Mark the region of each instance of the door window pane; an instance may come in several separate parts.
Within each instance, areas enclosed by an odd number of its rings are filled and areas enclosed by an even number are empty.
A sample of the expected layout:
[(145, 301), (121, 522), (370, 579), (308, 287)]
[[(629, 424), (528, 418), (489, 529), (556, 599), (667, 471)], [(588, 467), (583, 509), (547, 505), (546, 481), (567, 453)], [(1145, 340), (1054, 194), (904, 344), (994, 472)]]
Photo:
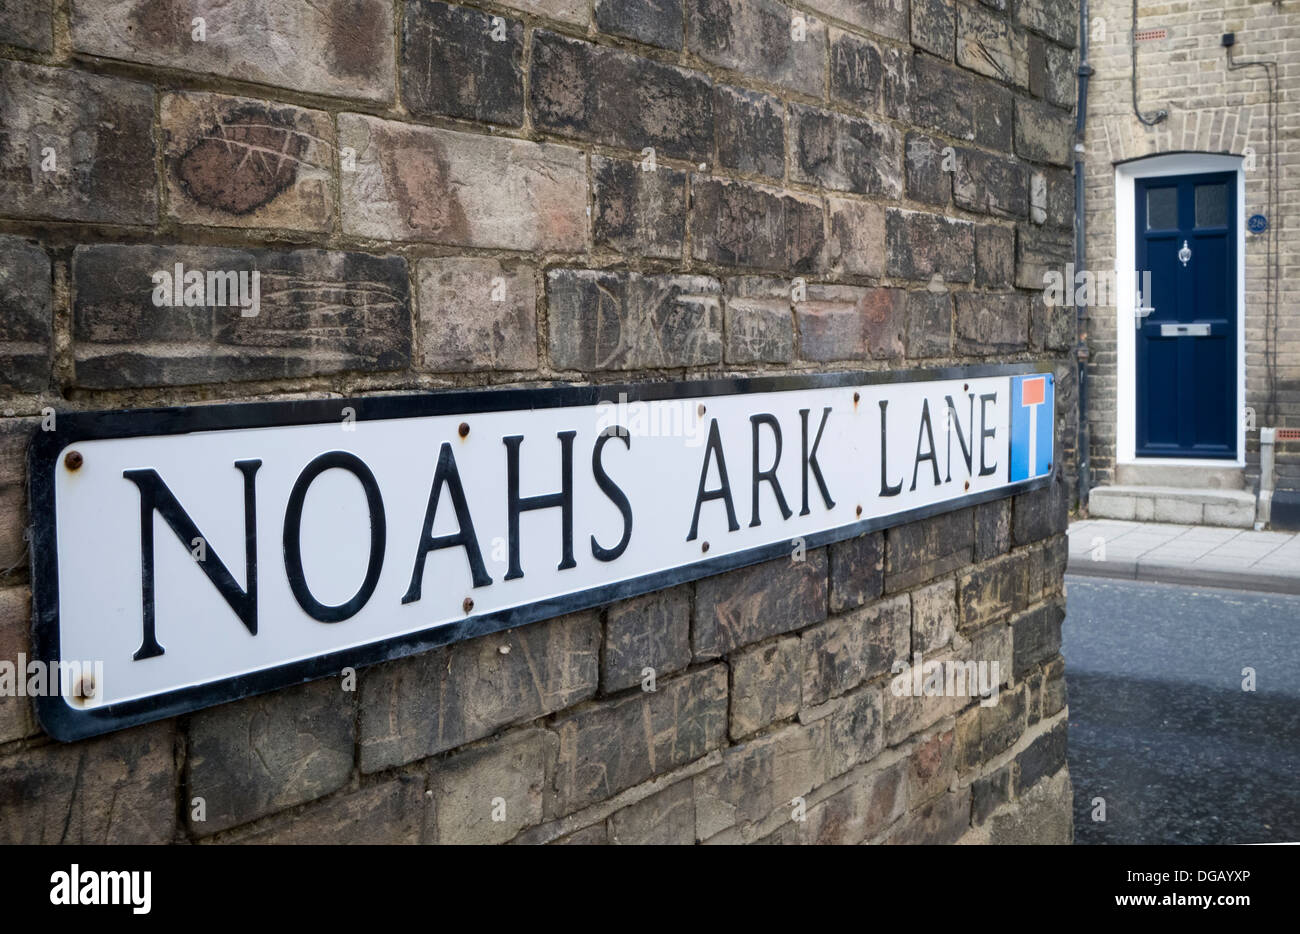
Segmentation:
[(1175, 186), (1165, 188), (1151, 188), (1147, 190), (1147, 229), (1178, 229), (1177, 190)]
[(1227, 208), (1226, 185), (1222, 183), (1195, 186), (1195, 222), (1197, 227), (1227, 226)]

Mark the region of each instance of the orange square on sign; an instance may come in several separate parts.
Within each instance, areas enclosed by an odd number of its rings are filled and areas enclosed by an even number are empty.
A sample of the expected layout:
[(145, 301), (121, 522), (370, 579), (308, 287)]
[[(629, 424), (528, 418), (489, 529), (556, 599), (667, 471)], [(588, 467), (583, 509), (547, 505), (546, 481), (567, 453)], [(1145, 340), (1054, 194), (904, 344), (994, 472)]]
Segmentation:
[(1044, 401), (1045, 391), (1045, 378), (1040, 377), (1036, 379), (1026, 380), (1022, 383), (1022, 405), (1030, 405), (1039, 404)]

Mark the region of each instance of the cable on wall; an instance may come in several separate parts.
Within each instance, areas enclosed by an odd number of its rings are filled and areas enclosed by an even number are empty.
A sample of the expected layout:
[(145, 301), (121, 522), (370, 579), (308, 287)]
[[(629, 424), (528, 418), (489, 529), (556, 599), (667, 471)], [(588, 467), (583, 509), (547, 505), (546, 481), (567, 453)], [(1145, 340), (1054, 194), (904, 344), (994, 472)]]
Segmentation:
[(1132, 30), (1130, 34), (1131, 60), (1131, 81), (1133, 110), (1139, 121), (1146, 126), (1153, 126), (1167, 119), (1168, 111), (1164, 109), (1156, 110), (1148, 116), (1142, 113), (1138, 106), (1137, 57), (1137, 44), (1138, 0), (1132, 0)]

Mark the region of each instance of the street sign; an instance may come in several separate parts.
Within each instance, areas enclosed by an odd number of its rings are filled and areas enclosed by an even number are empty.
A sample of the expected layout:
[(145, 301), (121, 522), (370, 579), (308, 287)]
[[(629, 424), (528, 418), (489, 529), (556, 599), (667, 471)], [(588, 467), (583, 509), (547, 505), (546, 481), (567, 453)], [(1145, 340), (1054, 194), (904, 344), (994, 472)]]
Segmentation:
[(43, 726), (56, 739), (70, 740), (172, 715), (641, 593), (1040, 486), (1052, 469), (1053, 377), (1019, 365), (582, 387), (492, 390), (116, 412), (59, 414), (54, 432), (37, 432), (29, 456), (33, 534), (34, 646), (41, 663), (91, 663), (95, 677), (59, 681), (36, 702)]

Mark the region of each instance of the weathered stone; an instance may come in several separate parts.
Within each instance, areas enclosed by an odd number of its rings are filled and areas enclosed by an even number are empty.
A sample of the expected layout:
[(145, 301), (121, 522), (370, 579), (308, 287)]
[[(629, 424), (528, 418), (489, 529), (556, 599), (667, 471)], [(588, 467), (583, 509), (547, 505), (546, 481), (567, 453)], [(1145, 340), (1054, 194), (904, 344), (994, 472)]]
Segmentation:
[(401, 37), (403, 103), (416, 116), (442, 115), (518, 127), (523, 121), (523, 71), (524, 23), (469, 8), (425, 0), (413, 0), (405, 5)]
[(1046, 487), (1016, 496), (1013, 500), (1012, 529), (1012, 540), (1015, 545), (1029, 544), (1065, 532), (1068, 518), (1068, 508), (1064, 486), (1057, 474)]
[(529, 266), (489, 258), (451, 257), (418, 260), (420, 356), (422, 368), (437, 372), (476, 370), (531, 370), (537, 366), (536, 291), (535, 269)]
[(191, 719), (188, 743), (188, 786), (192, 795), (204, 799), (205, 820), (194, 820), (192, 809), (188, 808), (192, 832), (205, 836), (326, 795), (342, 787), (351, 775), (355, 734), (355, 694), (342, 690), (337, 679), (327, 679), (202, 711)]
[(959, 64), (976, 72), (1022, 88), (1029, 85), (1029, 53), (1027, 35), (1007, 22), (1005, 17), (994, 15), (971, 5), (958, 5), (957, 10), (957, 36), (956, 59)]
[[(31, 593), (27, 587), (0, 587), (0, 663), (14, 666), (13, 678), (24, 683), (28, 675), (24, 667), (19, 665), (19, 655), (31, 657), (30, 637)], [(0, 696), (0, 744), (20, 739), (35, 731), (35, 722), (32, 713), (32, 700), (11, 690)]]
[(824, 549), (807, 552), (802, 562), (783, 558), (701, 580), (696, 584), (695, 625), (692, 635), (693, 650), (697, 660), (729, 654), (734, 649), (782, 633), (800, 629), (825, 618), (827, 595), (827, 557)]
[(911, 0), (910, 32), (912, 44), (949, 61), (953, 60), (955, 48), (954, 31), (956, 27), (956, 13), (966, 9), (959, 6), (954, 11), (954, 5), (948, 0)]
[(956, 294), (955, 334), (957, 352), (969, 355), (991, 355), (1025, 350), (1028, 346), (1029, 326), (1029, 297), (1021, 292), (996, 293), (962, 292)]
[(1063, 719), (1048, 732), (1039, 737), (1023, 752), (1016, 757), (1017, 771), (1016, 789), (1017, 795), (1021, 795), (1041, 779), (1055, 773), (1066, 764), (1067, 724)]
[(1050, 718), (1064, 708), (1068, 702), (1067, 683), (1064, 676), (1064, 662), (1061, 658), (1047, 664), (1044, 668), (1044, 682), (1041, 703), (1041, 716)]
[(400, 774), (393, 779), (309, 805), (303, 810), (248, 835), (235, 834), (229, 841), (242, 844), (291, 845), (374, 845), (413, 844), (421, 842), (425, 808), (422, 779)]
[(52, 744), (20, 750), (0, 760), (0, 842), (7, 844), (170, 844), (176, 829), (176, 796), (177, 779), (174, 754), (174, 722), (166, 721), (72, 744)]
[(790, 362), (794, 353), (794, 328), (791, 310), (791, 285), (787, 281), (758, 277), (737, 277), (727, 281), (726, 291), (724, 360), (732, 364), (771, 362)]
[(601, 822), (574, 832), (551, 842), (556, 845), (581, 845), (585, 846), (598, 845), (609, 845), (606, 822)]
[[(39, 391), (46, 389), (51, 381), (52, 314), (52, 276), (50, 259), (44, 251), (20, 238), (0, 235), (0, 390)], [(0, 549), (0, 568), (7, 566)]]
[(1075, 213), (1075, 184), (1072, 172), (1066, 169), (1043, 169), (1040, 174), (1045, 177), (1047, 188), (1046, 223), (1059, 227), (1072, 227)]
[(910, 132), (907, 137), (904, 157), (907, 198), (946, 208), (952, 195), (953, 179), (957, 165), (957, 150), (930, 136)]
[(793, 797), (805, 795), (824, 781), (826, 760), (824, 723), (819, 722), (809, 725), (793, 725), (725, 749), (722, 764), (694, 778), (697, 836), (703, 840), (734, 826), (759, 820), (781, 808), (788, 808)]
[(1012, 747), (1023, 734), (1026, 727), (1027, 703), (1025, 685), (1019, 683), (1015, 689), (999, 693), (997, 702), (988, 706), (981, 704), (979, 708), (980, 759), (986, 761)]
[(1032, 350), (1062, 351), (1071, 347), (1076, 338), (1076, 322), (1075, 309), (1069, 306), (1049, 304), (1042, 293), (1031, 295), (1030, 302), (1029, 325), (1029, 343)]
[(1010, 525), (1011, 505), (1009, 500), (1003, 499), (992, 502), (978, 505), (974, 508), (975, 536), (974, 560), (980, 562), (1006, 553), (1010, 546)]
[(655, 775), (677, 768), (724, 744), (727, 730), (727, 674), (725, 665), (713, 665), (658, 683), (656, 693), (643, 692), (583, 709), (553, 724), (561, 739), (551, 816), (562, 816), (612, 796)]
[(610, 843), (622, 845), (691, 845), (695, 843), (695, 805), (692, 779), (686, 779), (618, 811), (610, 816), (609, 827)]
[(691, 661), (690, 636), (691, 594), (689, 586), (679, 586), (615, 604), (608, 609), (605, 630), (601, 686), (604, 693), (612, 693), (643, 683), (645, 668), (653, 669), (655, 681), (687, 666)]
[(956, 581), (947, 579), (912, 592), (912, 652), (933, 653), (950, 642), (956, 630), (957, 620)]
[(1008, 89), (991, 81), (935, 59), (923, 55), (912, 58), (910, 76), (914, 81), (908, 85), (910, 114), (917, 126), (937, 129), (955, 138), (976, 142), (989, 148), (1005, 151), (1011, 149), (1013, 126), (1013, 102)]
[(799, 710), (801, 702), (801, 674), (802, 658), (799, 638), (788, 637), (735, 653), (731, 658), (731, 681), (730, 734), (733, 740), (746, 736), (776, 721), (793, 717)]
[(850, 191), (896, 199), (902, 195), (902, 142), (900, 133), (889, 125), (795, 104), (791, 106), (792, 134), (792, 155), (791, 176), (793, 180), (841, 191)]
[(829, 546), (830, 564), (830, 609), (833, 614), (860, 606), (880, 596), (883, 588), (883, 550), (884, 534), (880, 532), (871, 532)]
[(692, 180), (692, 255), (696, 260), (729, 265), (776, 269), (789, 274), (805, 273), (820, 268), (825, 242), (822, 203), (809, 197), (755, 186), (741, 182), (697, 177)]
[(971, 814), (971, 790), (967, 788), (957, 792), (948, 792), (928, 803), (905, 819), (885, 842), (889, 844), (924, 845), (938, 845), (955, 843), (969, 827)]
[(586, 249), (586, 163), (582, 151), (570, 147), (402, 124), (356, 114), (343, 114), (338, 118), (340, 145), (355, 154), (355, 168), (342, 170), (342, 206), (343, 230), (349, 235), (380, 239), (421, 240), (445, 244), (530, 251), (578, 252)]
[(1014, 663), (1013, 675), (1018, 679), (1022, 677), (1036, 665), (1057, 655), (1061, 646), (1061, 625), (1065, 612), (1059, 602), (1052, 602), (1029, 611), (1012, 620)]
[(701, 74), (617, 50), (537, 29), (533, 34), (529, 97), (534, 127), (559, 135), (637, 150), (652, 146), (658, 155), (698, 161), (711, 156), (713, 139), (712, 89), (709, 80)]
[(954, 730), (950, 730), (929, 736), (913, 750), (908, 760), (908, 806), (914, 806), (946, 791), (955, 775), (956, 770), (955, 755)]
[(946, 356), (951, 352), (952, 338), (952, 299), (949, 293), (941, 291), (916, 290), (907, 293), (907, 305), (906, 354), (911, 359)]
[[(327, 0), (317, 3), (298, 3), (291, 0), (191, 0), (183, 4), (150, 0), (75, 0), (70, 4), (69, 21), (72, 46), (82, 53), (284, 87), (295, 91), (380, 101), (391, 100), (394, 86), (393, 5), (387, 0)], [(205, 33), (201, 40), (196, 39), (194, 17), (203, 19)]]
[(1071, 230), (1061, 230), (1045, 227), (1031, 227), (1020, 223), (1016, 242), (1015, 283), (1017, 287), (1042, 292), (1049, 283), (1049, 273), (1064, 277), (1066, 264), (1073, 261), (1073, 236)]
[(975, 235), (976, 285), (985, 288), (1009, 288), (1015, 284), (1016, 234), (1013, 228), (986, 224), (977, 226)]
[(889, 671), (895, 661), (907, 659), (910, 638), (910, 603), (907, 595), (901, 595), (833, 618), (802, 633), (800, 638), (803, 655), (803, 677), (802, 698), (805, 705), (819, 704)]
[(1071, 48), (1075, 46), (1079, 19), (1078, 12), (1078, 0), (1021, 0), (1016, 6), (1017, 19), (1023, 25), (1045, 35), (1064, 46)]
[(1065, 165), (1069, 164), (1074, 121), (1068, 112), (1042, 102), (1022, 99), (1017, 99), (1015, 106), (1015, 150), (1018, 155), (1034, 161)]
[(973, 524), (971, 510), (965, 509), (887, 529), (886, 534), (886, 569), (885, 592), (896, 592), (945, 574), (970, 562), (973, 542)]
[[(77, 385), (90, 388), (138, 387), (278, 378), (359, 370), (396, 370), (411, 364), (410, 301), (406, 262), (401, 257), (313, 250), (281, 251), (188, 246), (105, 244), (77, 247), (72, 259), (74, 289), (72, 328)], [(177, 266), (204, 281), (203, 304), (160, 307), (154, 300), (168, 290), (153, 277), (164, 272), (174, 281)], [(252, 298), (253, 273), (258, 274), (259, 303), (244, 308), (240, 298)], [(173, 296), (182, 286), (173, 281)], [(241, 273), (245, 286), (235, 287)]]
[(913, 102), (917, 97), (917, 79), (913, 64), (916, 57), (911, 50), (892, 47), (881, 48), (882, 68), (882, 77), (880, 101), (880, 112), (884, 116), (910, 124), (914, 123)]
[(742, 172), (759, 174), (779, 179), (783, 176), (785, 150), (783, 104), (778, 98), (763, 93), (716, 85), (713, 90), (713, 109), (719, 165)]
[(825, 285), (808, 286), (806, 301), (798, 302), (795, 307), (799, 325), (802, 358), (806, 360), (824, 362), (839, 360), (894, 359), (903, 356), (907, 314), (907, 293), (900, 289)]
[(827, 197), (830, 222), (830, 238), (828, 242), (828, 259), (830, 271), (836, 275), (881, 277), (885, 270), (885, 227), (883, 206), (874, 203)]
[(870, 761), (883, 749), (885, 737), (883, 725), (882, 688), (869, 686), (831, 702), (831, 709), (824, 719), (827, 730), (827, 778), (842, 774), (862, 763)]
[(589, 611), (457, 643), (441, 650), (394, 661), (367, 673), (361, 682), (360, 717), (360, 765), (363, 772), (371, 772), (423, 758), (486, 736), (506, 724), (527, 721), (566, 708), (595, 694), (598, 678), (600, 628), (598, 615)]
[(1007, 765), (990, 775), (978, 779), (972, 783), (972, 818), (975, 825), (984, 823), (997, 808), (1011, 799), (1011, 766)]
[(974, 275), (974, 225), (968, 222), (937, 215), (891, 208), (886, 213), (886, 243), (887, 269), (890, 275), (919, 280), (929, 280), (936, 275), (949, 282), (970, 282)]
[(806, 820), (799, 826), (798, 842), (816, 845), (854, 845), (879, 833), (904, 812), (906, 803), (902, 767), (896, 765), (865, 777), (808, 809)]
[(959, 579), (960, 625), (965, 628), (974, 628), (992, 620), (1002, 618), (1025, 609), (1030, 600), (1028, 584), (1028, 560), (1025, 552), (1017, 552), (1000, 558), (970, 572)]
[(794, 38), (794, 11), (777, 0), (689, 0), (688, 50), (711, 64), (743, 73), (749, 78), (761, 80), (819, 97), (823, 90), (823, 65), (826, 52), (826, 27), (822, 21), (802, 13), (803, 39)]
[(1050, 778), (1040, 782), (1018, 799), (1016, 807), (995, 814), (989, 824), (988, 842), (994, 845), (1069, 845), (1074, 841), (1073, 810), (1074, 793), (1068, 771), (1063, 769)]
[(11, 61), (0, 61), (0, 188), (0, 199), (5, 215), (120, 224), (153, 224), (157, 217), (157, 194), (154, 170), (153, 91), (147, 84), (60, 68), (52, 68)]
[(814, 0), (806, 5), (826, 15), (865, 29), (877, 34), (906, 42), (908, 37), (907, 20), (907, 0)]
[(509, 8), (518, 10), (542, 17), (557, 20), (581, 27), (585, 26), (591, 21), (591, 6), (586, 0), (507, 0), (502, 4)]
[(963, 148), (957, 154), (953, 185), (954, 199), (959, 206), (971, 211), (1007, 217), (1022, 218), (1028, 214), (1028, 172), (1024, 164), (1013, 159), (992, 155), (976, 150)]
[(686, 174), (658, 164), (647, 172), (648, 161), (629, 162), (593, 155), (593, 235), (596, 248), (607, 248), (622, 253), (679, 260), (682, 254), (686, 215)]
[(1029, 89), (1032, 94), (1063, 107), (1072, 107), (1076, 94), (1075, 57), (1073, 52), (1035, 35), (1030, 35), (1028, 40), (1029, 66)]
[(328, 231), (333, 223), (334, 129), (329, 113), (256, 100), (205, 93), (164, 94), (160, 107), (169, 216), (183, 223), (213, 226), (273, 228), (296, 230)]
[(682, 49), (683, 23), (682, 4), (669, 0), (596, 0), (594, 10), (596, 24), (602, 32), (635, 40), (669, 50), (678, 50)]
[(432, 765), (429, 779), (437, 843), (457, 845), (504, 843), (523, 829), (542, 822), (544, 812), (544, 790), (558, 750), (558, 739), (554, 733), (538, 728), (508, 734), (489, 744), (467, 750)]
[(832, 27), (830, 31), (830, 92), (833, 100), (863, 111), (881, 112), (881, 95), (884, 78), (882, 49), (875, 43), (855, 34)]
[(4, 517), (0, 524), (0, 584), (15, 583), (26, 579), (28, 562), (26, 553), (27, 491), (26, 452), (31, 438), (44, 422), (42, 418), (0, 418), (0, 517)]
[(51, 0), (20, 0), (20, 2), (8, 2), (0, 12), (0, 44), (12, 45), (36, 51), (47, 52), (52, 48), (52, 13)]
[(722, 317), (719, 281), (703, 276), (646, 276), (636, 273), (556, 269), (547, 274), (551, 364), (560, 369), (598, 370), (605, 369), (624, 370), (651, 367), (688, 366), (720, 362), (722, 354)]

